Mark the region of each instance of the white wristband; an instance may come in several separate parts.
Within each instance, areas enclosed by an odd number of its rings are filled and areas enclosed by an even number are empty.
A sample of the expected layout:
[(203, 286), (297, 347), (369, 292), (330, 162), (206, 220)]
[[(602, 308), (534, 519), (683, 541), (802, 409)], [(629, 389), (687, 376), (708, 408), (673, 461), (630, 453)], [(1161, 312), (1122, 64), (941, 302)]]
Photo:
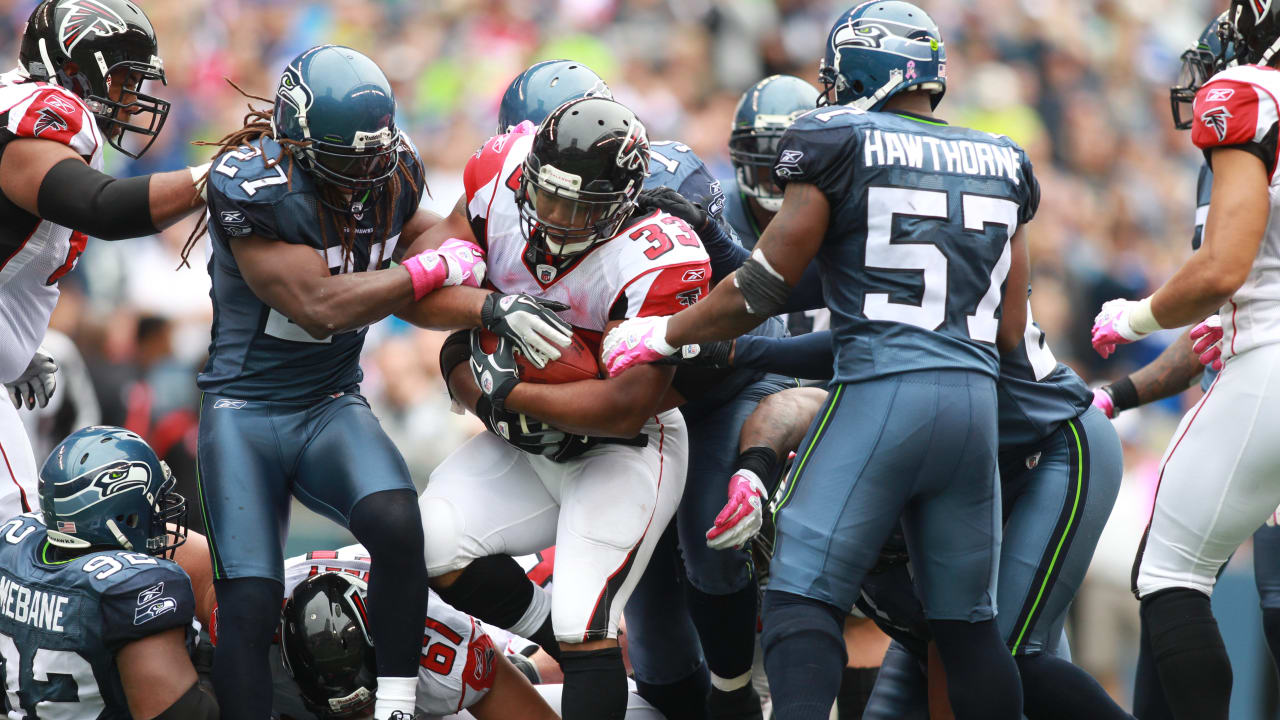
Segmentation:
[(208, 174), (212, 163), (208, 162), (201, 165), (195, 166), (190, 166), (188, 169), (191, 174), (193, 186), (197, 189), (200, 199), (207, 202), (207, 182), (206, 177)]
[(1145, 335), (1164, 329), (1155, 318), (1152, 311), (1152, 296), (1142, 299), (1131, 306), (1128, 319), (1130, 327), (1134, 332)]

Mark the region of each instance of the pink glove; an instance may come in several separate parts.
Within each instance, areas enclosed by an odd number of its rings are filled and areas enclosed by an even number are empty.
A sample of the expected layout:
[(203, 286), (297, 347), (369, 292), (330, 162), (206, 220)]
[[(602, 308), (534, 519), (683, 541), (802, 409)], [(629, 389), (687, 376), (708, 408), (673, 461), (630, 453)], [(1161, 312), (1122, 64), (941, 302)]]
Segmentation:
[(1105, 359), (1113, 353), (1117, 345), (1130, 343), (1142, 338), (1145, 334), (1135, 331), (1130, 324), (1129, 313), (1134, 302), (1123, 299), (1114, 299), (1105, 303), (1096, 317), (1092, 330), (1091, 342), (1094, 349)]
[(1114, 400), (1110, 393), (1104, 390), (1101, 386), (1093, 389), (1093, 396), (1092, 405), (1100, 410), (1110, 419), (1114, 419), (1117, 414), (1114, 404)]
[(741, 547), (759, 532), (763, 518), (763, 501), (767, 492), (760, 478), (752, 470), (740, 469), (730, 480), (728, 488), (728, 502), (715, 519), (713, 527), (706, 532), (707, 544), (711, 549), (722, 550)]
[(1193, 344), (1192, 349), (1198, 356), (1200, 363), (1216, 371), (1220, 371), (1223, 367), (1223, 362), (1221, 358), (1223, 333), (1221, 322), (1219, 315), (1215, 314), (1193, 328), (1189, 334)]
[(478, 287), (482, 284), (486, 270), (484, 256), (479, 246), (472, 242), (450, 237), (438, 249), (425, 251), (405, 260), (404, 267), (408, 270), (413, 287), (415, 300), (419, 300), (440, 287), (462, 285)]
[(608, 333), (602, 345), (602, 356), (610, 376), (615, 376), (634, 365), (654, 362), (661, 358), (676, 353), (679, 349), (668, 344), (665, 338), (667, 324), (670, 316), (654, 316), (650, 317), (633, 318), (625, 321)]

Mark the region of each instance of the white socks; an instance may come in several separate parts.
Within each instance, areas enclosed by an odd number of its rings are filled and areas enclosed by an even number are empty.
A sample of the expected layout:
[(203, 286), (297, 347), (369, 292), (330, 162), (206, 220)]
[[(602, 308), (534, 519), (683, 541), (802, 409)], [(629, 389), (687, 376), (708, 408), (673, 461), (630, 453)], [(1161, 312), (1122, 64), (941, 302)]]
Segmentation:
[(389, 720), (394, 712), (398, 711), (403, 712), (412, 717), (416, 710), (415, 705), (417, 685), (417, 676), (412, 677), (379, 677), (374, 712), (374, 720)]

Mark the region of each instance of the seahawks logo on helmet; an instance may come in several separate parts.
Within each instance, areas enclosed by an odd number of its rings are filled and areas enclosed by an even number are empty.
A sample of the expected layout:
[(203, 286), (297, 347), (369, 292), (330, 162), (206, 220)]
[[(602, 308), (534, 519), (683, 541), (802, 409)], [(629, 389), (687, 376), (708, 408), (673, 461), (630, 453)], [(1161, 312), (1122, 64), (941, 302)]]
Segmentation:
[(833, 37), (833, 45), (836, 49), (846, 46), (855, 46), (873, 48), (882, 48), (884, 40), (890, 36), (890, 32), (883, 25), (859, 20), (856, 24), (851, 22), (840, 28)]
[(304, 116), (311, 106), (313, 101), (312, 93), (308, 86), (303, 82), (297, 69), (289, 65), (282, 74), (276, 95), (294, 107), (300, 116)]
[(103, 37), (127, 32), (128, 28), (123, 18), (112, 9), (96, 0), (76, 0), (65, 7), (67, 11), (62, 20), (58, 33), (59, 41), (68, 56), (80, 42), (91, 36)]
[(1228, 119), (1233, 116), (1226, 106), (1219, 106), (1210, 109), (1203, 113), (1200, 118), (1203, 123), (1214, 130), (1218, 138), (1219, 142), (1225, 141), (1228, 133)]
[(40, 109), (33, 128), (33, 136), (38, 138), (46, 131), (56, 132), (68, 129), (68, 124), (59, 114), (49, 107), (45, 107)]
[(145, 492), (151, 480), (151, 469), (147, 463), (138, 461), (118, 462), (91, 472), (96, 473), (90, 486), (97, 489), (101, 497), (105, 498), (135, 489), (140, 489)]

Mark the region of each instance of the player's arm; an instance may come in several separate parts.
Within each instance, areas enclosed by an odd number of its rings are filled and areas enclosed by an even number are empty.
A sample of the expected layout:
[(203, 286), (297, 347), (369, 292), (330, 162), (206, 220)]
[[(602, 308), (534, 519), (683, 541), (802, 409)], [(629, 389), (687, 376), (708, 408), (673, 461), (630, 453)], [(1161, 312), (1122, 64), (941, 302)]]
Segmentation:
[[(397, 310), (396, 316), (416, 326), (436, 330), (450, 330), (480, 326), (484, 302), (490, 293), (476, 288), (464, 287), (442, 288), (442, 289)], [(414, 240), (406, 248), (404, 256), (408, 256), (438, 247), (449, 238), (460, 238), (478, 243), (467, 215), (464, 195), (459, 200), (450, 214), (429, 225), (423, 222)]]
[[(834, 373), (834, 356), (830, 331), (819, 331), (797, 336), (789, 336), (776, 338), (756, 335), (744, 335), (734, 340), (699, 345), (699, 355), (685, 361), (696, 366), (727, 367), (759, 370), (797, 378), (812, 379), (830, 379)], [(716, 358), (706, 361), (700, 358), (709, 350), (713, 355), (718, 351), (723, 360)]]
[(115, 178), (93, 169), (69, 146), (55, 141), (33, 138), (18, 138), (6, 144), (0, 157), (0, 189), (9, 200), (27, 212), (54, 223), (106, 240), (116, 240), (153, 234), (204, 205), (195, 178), (203, 176), (204, 168), (191, 168), (130, 178)]
[[(1112, 419), (1122, 411), (1174, 396), (1186, 390), (1202, 375), (1204, 368), (1197, 353), (1192, 350), (1192, 341), (1189, 331), (1181, 334), (1150, 363), (1115, 383), (1104, 386), (1095, 392), (1095, 403)], [(1097, 398), (1099, 391), (1105, 394), (1103, 405)]]
[(195, 617), (203, 627), (208, 628), (213, 611), (217, 604), (213, 580), (213, 574), (207, 538), (200, 533), (188, 530), (185, 542), (176, 549), (173, 559), (190, 578), (195, 602)]
[(1030, 279), (1029, 256), (1024, 229), (1020, 228), (1010, 240), (1010, 266), (1002, 299), (1001, 319), (998, 327), (996, 343), (1001, 355), (1017, 348), (1021, 342), (1027, 325), (1027, 299)]
[(762, 318), (779, 312), (794, 286), (798, 283), (810, 261), (816, 256), (826, 232), (829, 219), (829, 202), (818, 186), (794, 181), (786, 186), (782, 208), (761, 237), (756, 249), (746, 263), (714, 288), (710, 294), (692, 307), (672, 317), (667, 325), (666, 343), (676, 346), (700, 342), (731, 339), (745, 333), (760, 323)]
[(499, 653), (496, 656), (492, 689), (479, 701), (466, 709), (478, 720), (508, 720), (512, 718), (521, 718), (525, 720), (559, 720), (559, 717), (534, 688), (526, 677), (517, 670), (503, 654)]
[(131, 715), (138, 720), (217, 720), (219, 713), (216, 701), (201, 690), (185, 644), (185, 628), (175, 627), (165, 631), (144, 637), (125, 645), (117, 652), (116, 663)]

